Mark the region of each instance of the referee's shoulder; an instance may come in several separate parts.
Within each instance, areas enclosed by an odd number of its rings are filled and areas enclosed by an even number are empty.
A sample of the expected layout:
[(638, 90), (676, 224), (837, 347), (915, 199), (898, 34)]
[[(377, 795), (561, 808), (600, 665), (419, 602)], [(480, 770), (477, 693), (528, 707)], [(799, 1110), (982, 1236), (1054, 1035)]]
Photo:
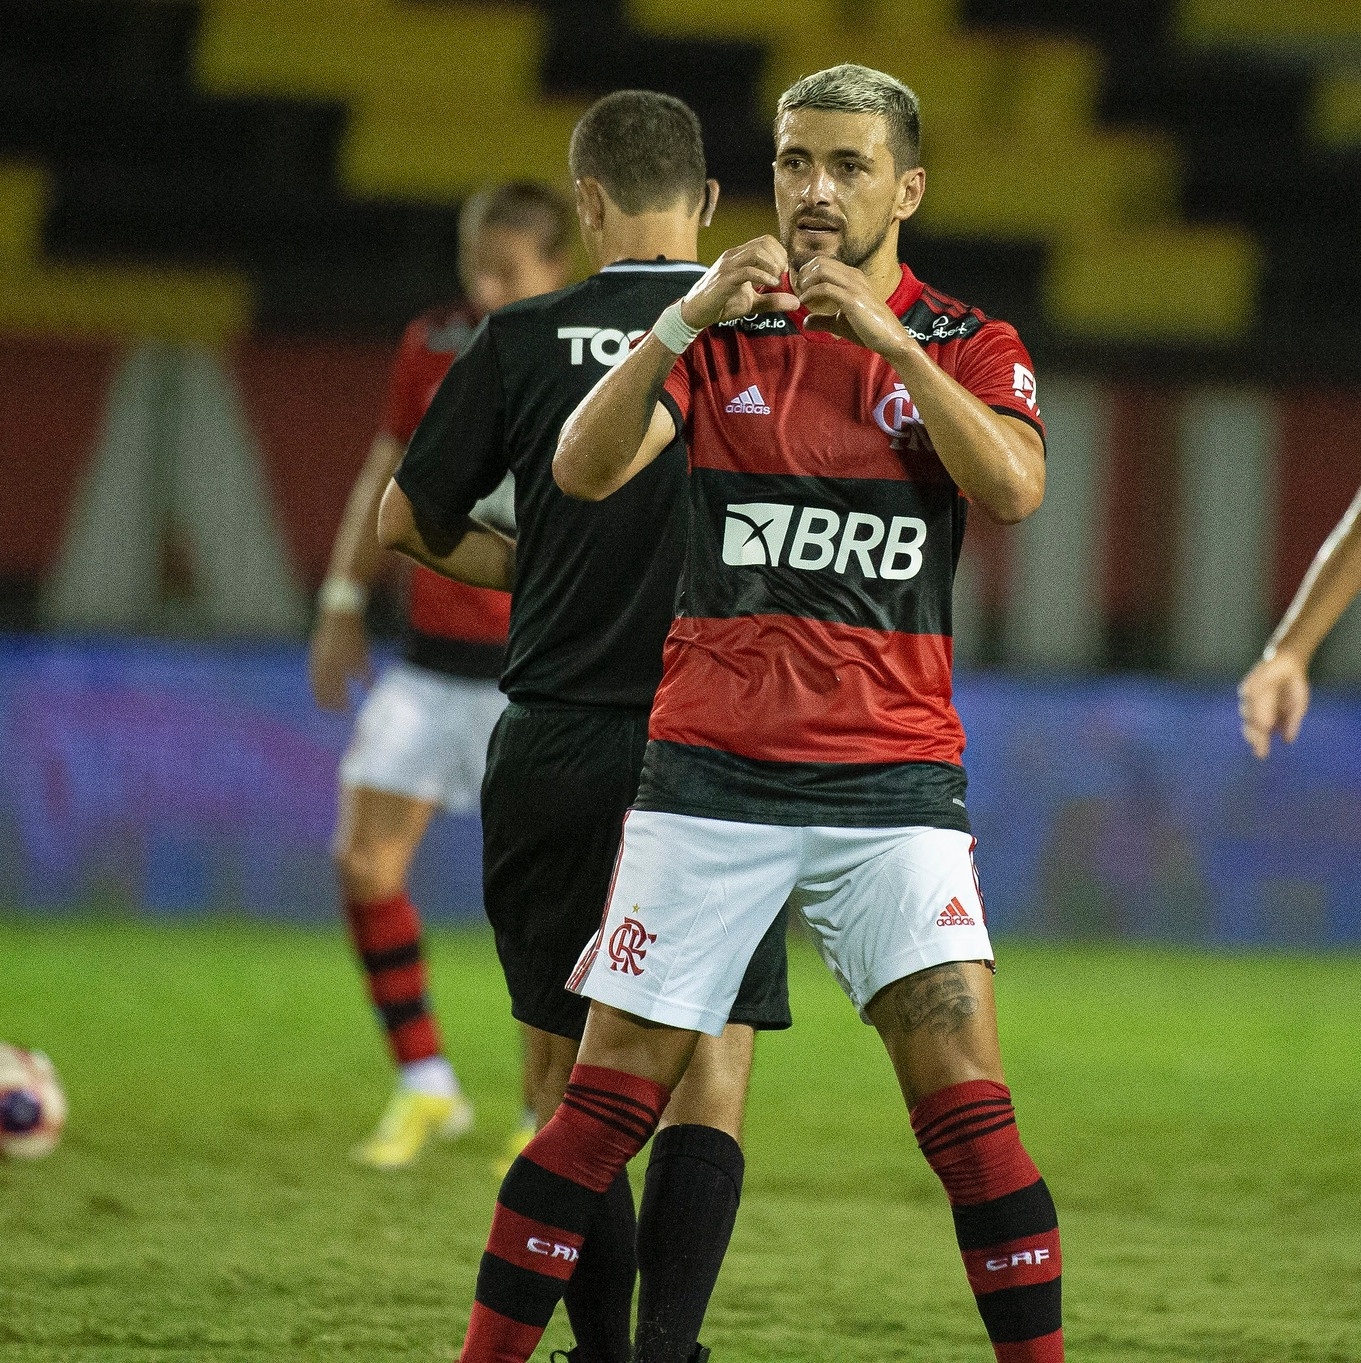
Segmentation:
[(532, 321), (551, 315), (565, 305), (569, 305), (584, 295), (595, 292), (600, 275), (591, 275), (586, 278), (550, 293), (536, 295), (506, 305), (489, 315), (488, 321), (495, 327), (514, 326), (527, 320)]

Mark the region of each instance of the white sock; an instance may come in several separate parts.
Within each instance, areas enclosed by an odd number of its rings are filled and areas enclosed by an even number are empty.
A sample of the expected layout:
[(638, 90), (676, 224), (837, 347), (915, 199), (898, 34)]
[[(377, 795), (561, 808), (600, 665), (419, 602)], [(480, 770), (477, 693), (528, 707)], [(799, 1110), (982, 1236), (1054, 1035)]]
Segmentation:
[(441, 1055), (399, 1066), (400, 1083), (403, 1088), (442, 1098), (451, 1098), (459, 1093), (459, 1083), (450, 1063)]
[(526, 1106), (522, 1108), (520, 1123), (521, 1128), (535, 1128), (537, 1125), (537, 1111), (532, 1107)]

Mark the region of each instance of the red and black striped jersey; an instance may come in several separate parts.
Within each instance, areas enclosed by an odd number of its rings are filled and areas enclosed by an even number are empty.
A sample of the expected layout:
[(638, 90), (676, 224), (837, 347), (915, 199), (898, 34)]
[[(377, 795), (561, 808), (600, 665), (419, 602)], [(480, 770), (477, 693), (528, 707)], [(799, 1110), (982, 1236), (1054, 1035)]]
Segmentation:
[[(858, 345), (802, 328), (803, 314), (754, 316), (708, 329), (676, 364), (662, 396), (688, 443), (690, 469), (688, 551), (651, 720), (651, 743), (639, 807), (767, 822), (872, 825), (924, 824), (966, 829), (963, 729), (952, 702), (952, 586), (966, 524), (967, 503), (942, 464), (907, 390), (884, 358)], [(1033, 425), (1043, 435), (1031, 359), (1012, 327), (925, 286), (906, 268), (889, 305), (939, 366), (989, 407)]]
[[(406, 594), (407, 627), (403, 653), (411, 662), (440, 671), (491, 678), (499, 675), (509, 626), (510, 596), (505, 592), (475, 587), (443, 577), (417, 564), (409, 570)], [(403, 446), (408, 445), (455, 358), (467, 346), (479, 319), (476, 313), (460, 305), (425, 314), (406, 327), (391, 369), (381, 429)]]

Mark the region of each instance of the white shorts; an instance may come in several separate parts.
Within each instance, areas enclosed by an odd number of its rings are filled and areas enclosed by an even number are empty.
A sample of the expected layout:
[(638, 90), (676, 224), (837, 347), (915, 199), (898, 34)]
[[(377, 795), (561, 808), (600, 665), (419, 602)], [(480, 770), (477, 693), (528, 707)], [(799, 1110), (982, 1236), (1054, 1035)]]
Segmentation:
[(861, 1013), (878, 992), (896, 980), (945, 962), (993, 960), (972, 853), (974, 840), (966, 833), (929, 827), (876, 828), (798, 827), (734, 822), (635, 809), (629, 813), (602, 926), (579, 960), (568, 989), (642, 1018), (715, 1036), (721, 1034), (750, 957), (783, 903), (802, 913), (839, 983)]
[(350, 746), (341, 762), (339, 775), (342, 785), (388, 792), (438, 804), (453, 813), (479, 809), (480, 791), (490, 734), (507, 702), (495, 681), (455, 677), (407, 663), (398, 663), (385, 671), (361, 707)]

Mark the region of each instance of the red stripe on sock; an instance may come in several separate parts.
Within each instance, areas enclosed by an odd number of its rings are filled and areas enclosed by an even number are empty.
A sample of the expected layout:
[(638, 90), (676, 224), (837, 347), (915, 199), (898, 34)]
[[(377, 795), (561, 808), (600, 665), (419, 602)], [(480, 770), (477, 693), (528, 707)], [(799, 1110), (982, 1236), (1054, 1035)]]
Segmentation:
[(639, 1104), (651, 1112), (661, 1113), (670, 1097), (670, 1090), (643, 1077), (612, 1069), (577, 1063), (570, 1074), (569, 1083), (610, 1093)]
[(585, 1238), (521, 1215), (497, 1203), (486, 1250), (498, 1257), (532, 1272), (566, 1281), (570, 1279)]
[[(404, 892), (387, 899), (364, 902), (346, 900), (345, 910), (351, 938), (357, 953), (386, 952), (420, 942), (422, 926), (418, 911)], [(442, 1045), (437, 1025), (428, 1012), (388, 1030), (388, 1043), (394, 1060), (399, 1066), (440, 1056)], [(376, 1007), (421, 997), (427, 990), (428, 972), (425, 963), (420, 961), (413, 965), (366, 973), (369, 995)]]
[(347, 898), (345, 910), (354, 944), (360, 952), (386, 951), (418, 941), (423, 931), (419, 913), (403, 891), (387, 899), (362, 902)]
[(433, 1018), (427, 1014), (402, 1024), (388, 1033), (389, 1044), (396, 1063), (404, 1065), (440, 1056), (442, 1049), (438, 1028)]
[(994, 1081), (978, 1080), (958, 1084), (941, 1089), (921, 1099), (911, 1110), (909, 1115), (914, 1132), (920, 1135), (936, 1120), (970, 1104), (1003, 1102), (1010, 1106), (1011, 1100), (1010, 1090), (1005, 1084)]
[(472, 1309), (468, 1328), (460, 1355), (460, 1363), (522, 1363), (531, 1356), (543, 1334), (542, 1328), (517, 1322), (475, 1302)]
[(370, 974), (370, 992), (375, 1004), (388, 1004), (419, 997), (427, 989), (428, 973), (424, 963), (420, 962), (413, 965), (380, 971)]
[(997, 1363), (1064, 1363), (1064, 1352), (1063, 1331), (1059, 1330), (1034, 1340), (1008, 1343), (994, 1343), (993, 1347)]
[[(991, 1081), (972, 1081), (940, 1090), (919, 1102), (910, 1112), (914, 1132), (926, 1133), (923, 1139), (929, 1163), (942, 1182), (952, 1205), (961, 1206), (987, 1202), (1032, 1185), (1041, 1175), (1023, 1147), (1014, 1120), (989, 1134), (954, 1139), (943, 1149), (934, 1149), (931, 1125), (972, 1103), (1004, 1098), (1010, 1112), (1010, 1090), (1004, 1085)], [(990, 1106), (995, 1120), (1000, 1120), (999, 1110)], [(974, 1127), (969, 1122), (960, 1135)]]
[(1042, 1235), (1022, 1237), (984, 1250), (962, 1252), (970, 1287), (977, 1296), (1004, 1289), (1046, 1283), (1060, 1276), (1062, 1269), (1059, 1233), (1057, 1229)]
[(578, 1084), (645, 1106), (647, 1116), (631, 1107), (628, 1123), (620, 1123), (625, 1129), (564, 1103), (525, 1150), (523, 1156), (546, 1170), (602, 1194), (630, 1159), (637, 1153), (658, 1123), (671, 1091), (646, 1079), (606, 1068), (578, 1065), (572, 1071), (569, 1086)]

